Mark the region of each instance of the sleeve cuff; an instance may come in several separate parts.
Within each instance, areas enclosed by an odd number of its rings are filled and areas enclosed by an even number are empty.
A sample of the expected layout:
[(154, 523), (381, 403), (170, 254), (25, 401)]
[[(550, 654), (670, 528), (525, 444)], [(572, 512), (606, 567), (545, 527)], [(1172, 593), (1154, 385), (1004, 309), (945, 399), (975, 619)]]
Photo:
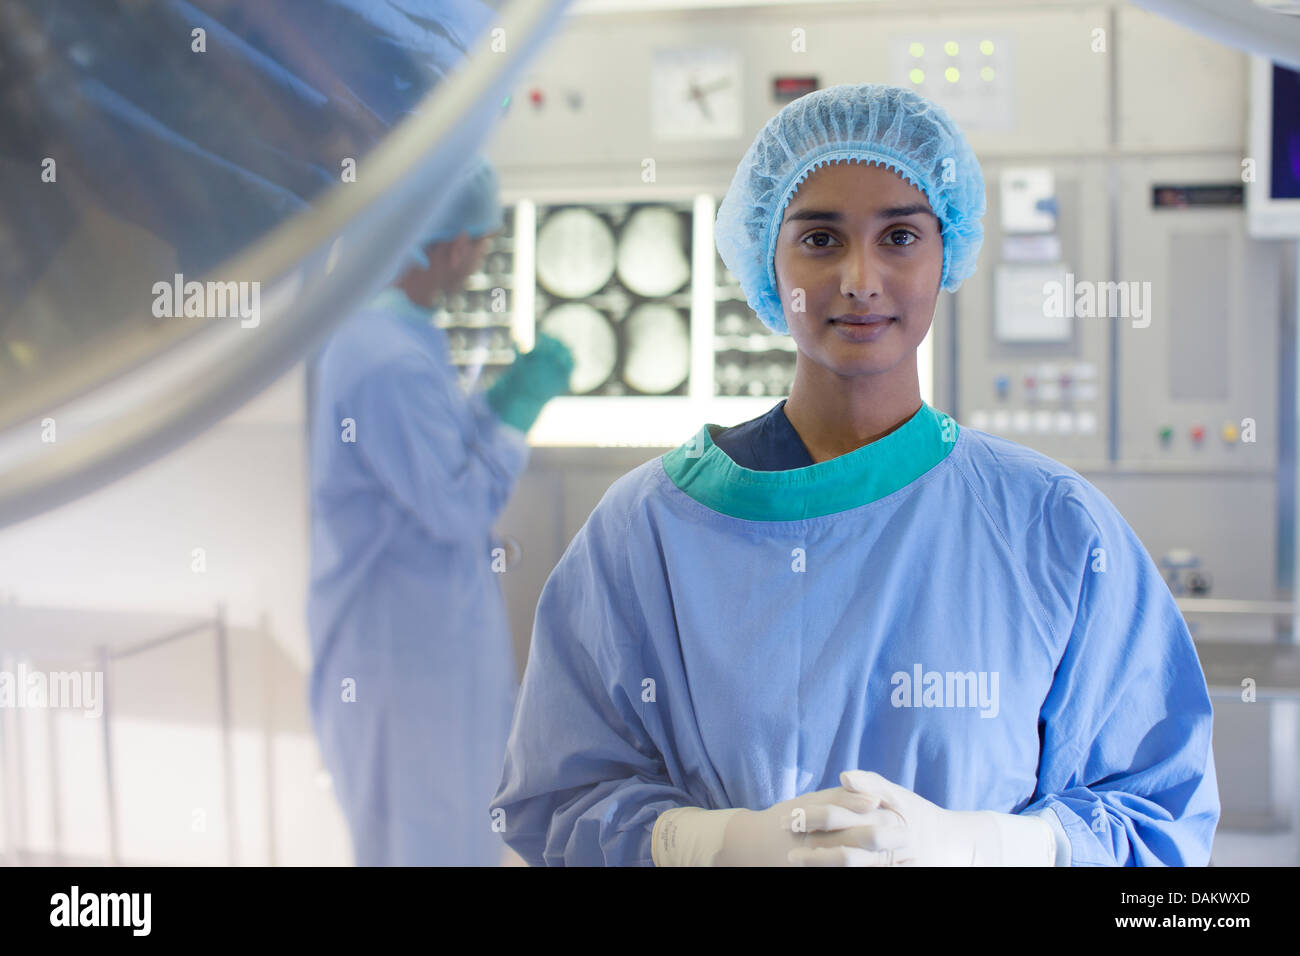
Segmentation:
[(505, 473), (516, 478), (526, 467), (530, 454), (526, 433), (499, 418), (486, 400), (484, 393), (478, 392), (468, 396), (478, 426), (485, 434), (485, 443), (494, 453)]
[(1047, 807), (1027, 812), (1042, 817), (1051, 827), (1054, 835), (1056, 851), (1055, 866), (1071, 866), (1072, 850), (1069, 840), (1059, 819), (1053, 810)]
[(695, 807), (679, 807), (666, 810), (658, 816), (652, 831), (652, 859), (656, 867), (677, 866), (712, 866), (722, 848), (728, 820), (740, 809), (728, 809), (713, 811)]

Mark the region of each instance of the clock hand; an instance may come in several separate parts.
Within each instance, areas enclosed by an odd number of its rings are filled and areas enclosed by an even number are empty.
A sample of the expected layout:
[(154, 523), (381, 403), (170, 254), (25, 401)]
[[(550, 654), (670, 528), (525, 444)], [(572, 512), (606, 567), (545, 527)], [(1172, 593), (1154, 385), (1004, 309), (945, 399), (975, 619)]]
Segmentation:
[(723, 77), (706, 87), (695, 87), (698, 91), (706, 93), (725, 88), (731, 85), (731, 77)]
[(692, 80), (689, 82), (690, 90), (690, 98), (694, 99), (700, 107), (702, 112), (707, 120), (712, 121), (712, 116), (708, 108), (706, 97), (703, 90)]

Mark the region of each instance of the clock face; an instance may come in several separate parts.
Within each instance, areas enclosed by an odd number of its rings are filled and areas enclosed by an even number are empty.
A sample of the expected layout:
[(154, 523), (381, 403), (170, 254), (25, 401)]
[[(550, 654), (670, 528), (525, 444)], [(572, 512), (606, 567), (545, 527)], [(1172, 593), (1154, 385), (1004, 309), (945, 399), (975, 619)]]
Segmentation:
[(654, 51), (651, 76), (651, 110), (653, 135), (656, 139), (674, 141), (732, 139), (741, 136), (741, 59), (737, 51), (720, 48), (680, 48)]

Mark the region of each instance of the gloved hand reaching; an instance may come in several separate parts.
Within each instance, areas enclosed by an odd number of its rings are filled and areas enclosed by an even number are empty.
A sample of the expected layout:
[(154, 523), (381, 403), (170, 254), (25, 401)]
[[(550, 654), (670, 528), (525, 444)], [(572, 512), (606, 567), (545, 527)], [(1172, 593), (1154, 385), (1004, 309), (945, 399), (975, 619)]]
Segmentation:
[(840, 774), (843, 789), (880, 799), (880, 813), (890, 815), (892, 823), (845, 832), (846, 840), (835, 846), (801, 848), (792, 853), (792, 862), (805, 866), (890, 865), (913, 866), (1053, 866), (1055, 859), (1055, 836), (1050, 825), (1038, 816), (1008, 814), (989, 811), (948, 811), (876, 773), (856, 770)]
[(878, 814), (879, 798), (838, 787), (810, 793), (778, 803), (760, 812), (743, 809), (707, 810), (693, 807), (675, 808), (661, 813), (652, 831), (652, 856), (656, 866), (790, 866), (792, 854), (810, 848), (837, 848), (847, 839), (862, 840), (862, 831), (892, 820)]
[(485, 394), (486, 401), (502, 421), (526, 433), (531, 428), (544, 406), (550, 399), (567, 391), (570, 375), (575, 364), (569, 350), (561, 341), (544, 333), (538, 333), (534, 348), (526, 353), (518, 354), (513, 364), (502, 373)]

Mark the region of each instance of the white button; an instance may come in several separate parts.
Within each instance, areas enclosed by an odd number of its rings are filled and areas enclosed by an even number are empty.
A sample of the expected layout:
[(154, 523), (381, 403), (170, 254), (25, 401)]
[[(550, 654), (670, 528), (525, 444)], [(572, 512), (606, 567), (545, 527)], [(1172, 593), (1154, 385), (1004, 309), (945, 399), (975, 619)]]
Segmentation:
[(1029, 431), (1031, 426), (1031, 414), (1026, 410), (1019, 410), (1014, 413), (1012, 417), (1012, 430), (1017, 433), (1024, 433)]
[(996, 433), (1006, 433), (1009, 429), (1009, 413), (1005, 410), (995, 410), (992, 416), (991, 425), (991, 430)]
[(1045, 364), (1040, 367), (1038, 374), (1041, 383), (1047, 381), (1051, 381), (1055, 382), (1059, 377), (1059, 372), (1058, 367), (1054, 364)]
[(1074, 366), (1073, 371), (1073, 378), (1077, 380), (1088, 380), (1094, 378), (1096, 371), (1095, 365), (1088, 363), (1079, 363)]
[(1039, 385), (1038, 396), (1040, 400), (1051, 402), (1060, 400), (1060, 387), (1058, 382), (1054, 380), (1050, 380), (1044, 382)]
[(1050, 431), (1052, 423), (1052, 411), (1041, 410), (1034, 413), (1034, 428), (1037, 433), (1046, 433)]
[(1060, 434), (1069, 434), (1073, 431), (1074, 425), (1074, 418), (1073, 414), (1067, 411), (1058, 411), (1055, 416), (1055, 423), (1056, 431)]
[(1081, 401), (1092, 401), (1097, 399), (1097, 387), (1095, 383), (1087, 382), (1075, 385), (1075, 398)]
[(1080, 411), (1077, 415), (1077, 423), (1078, 431), (1083, 434), (1092, 434), (1096, 432), (1097, 426), (1096, 416), (1091, 411)]
[(976, 410), (971, 413), (969, 420), (971, 427), (981, 430), (988, 430), (989, 417), (987, 412), (983, 410)]

